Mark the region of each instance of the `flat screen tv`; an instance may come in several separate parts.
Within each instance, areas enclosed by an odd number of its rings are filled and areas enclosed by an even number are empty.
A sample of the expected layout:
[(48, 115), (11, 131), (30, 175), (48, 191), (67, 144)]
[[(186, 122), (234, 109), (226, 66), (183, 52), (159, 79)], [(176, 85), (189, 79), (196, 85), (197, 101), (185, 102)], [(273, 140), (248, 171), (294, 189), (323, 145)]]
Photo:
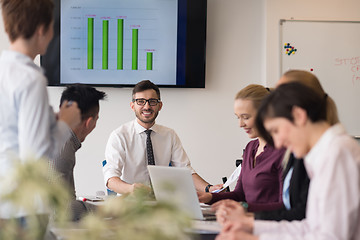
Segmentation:
[(50, 44), (47, 53), (41, 57), (41, 64), (49, 81), (49, 86), (59, 86), (77, 83), (89, 84), (95, 86), (130, 87), (142, 80), (147, 79), (152, 81), (161, 87), (196, 88), (205, 88), (206, 20), (207, 0), (55, 0), (54, 38)]

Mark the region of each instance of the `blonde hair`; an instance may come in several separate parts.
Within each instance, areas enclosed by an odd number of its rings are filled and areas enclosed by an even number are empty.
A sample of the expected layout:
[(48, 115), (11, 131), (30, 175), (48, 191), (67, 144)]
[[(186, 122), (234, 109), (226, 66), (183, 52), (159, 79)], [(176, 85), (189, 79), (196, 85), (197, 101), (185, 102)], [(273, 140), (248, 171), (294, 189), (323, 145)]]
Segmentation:
[[(310, 88), (318, 94), (325, 97), (326, 94), (320, 83), (320, 82), (317, 77), (313, 74), (307, 71), (299, 70), (290, 70), (283, 74), (283, 77), (285, 77), (286, 82), (298, 82)], [(329, 96), (327, 96), (327, 109), (326, 118), (327, 122), (331, 125), (333, 125), (340, 122), (339, 121), (338, 114), (336, 105), (332, 98)]]
[(270, 90), (261, 85), (255, 84), (250, 84), (238, 92), (235, 97), (235, 100), (239, 99), (248, 100), (252, 101), (253, 105), (256, 110), (258, 109), (260, 105), (262, 100), (268, 95), (270, 94)]

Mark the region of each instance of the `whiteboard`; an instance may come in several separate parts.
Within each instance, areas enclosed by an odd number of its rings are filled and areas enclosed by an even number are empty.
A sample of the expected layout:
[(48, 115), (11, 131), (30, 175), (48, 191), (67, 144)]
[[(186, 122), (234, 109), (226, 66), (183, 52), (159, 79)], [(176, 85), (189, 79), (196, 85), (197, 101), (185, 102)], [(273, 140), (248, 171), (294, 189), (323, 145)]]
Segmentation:
[(291, 69), (298, 69), (310, 71), (317, 76), (327, 94), (333, 98), (337, 106), (340, 120), (347, 130), (350, 135), (360, 135), (360, 22), (340, 21), (312, 21), (290, 20), (280, 20), (280, 75)]

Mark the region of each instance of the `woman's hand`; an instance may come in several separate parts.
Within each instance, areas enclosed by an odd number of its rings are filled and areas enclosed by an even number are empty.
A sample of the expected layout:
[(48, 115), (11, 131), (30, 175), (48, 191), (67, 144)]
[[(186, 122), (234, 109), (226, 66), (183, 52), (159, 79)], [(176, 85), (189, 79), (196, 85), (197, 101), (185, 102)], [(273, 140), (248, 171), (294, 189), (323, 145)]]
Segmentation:
[(220, 233), (216, 238), (216, 240), (258, 240), (259, 238), (250, 233), (242, 231), (243, 227), (242, 223), (234, 222), (230, 222), (225, 225)]
[(222, 225), (224, 225), (227, 221), (240, 219), (246, 215), (246, 210), (242, 207), (240, 203), (233, 200), (227, 199), (226, 200), (222, 200), (212, 205), (212, 209), (217, 212), (216, 213), (217, 221)]
[(213, 191), (221, 189), (223, 186), (223, 184), (218, 184), (213, 186), (212, 185), (209, 189), (209, 192), (213, 192)]
[(198, 198), (200, 203), (209, 203), (212, 199), (212, 195), (211, 193), (201, 192), (197, 192)]
[(212, 209), (216, 211), (216, 216), (217, 220), (220, 224), (224, 226), (226, 224), (230, 222), (237, 222), (242, 223), (243, 227), (245, 227), (241, 230), (251, 233), (253, 230), (253, 225), (254, 219), (253, 215), (248, 213), (240, 203), (233, 200), (226, 199), (218, 202), (212, 205)]

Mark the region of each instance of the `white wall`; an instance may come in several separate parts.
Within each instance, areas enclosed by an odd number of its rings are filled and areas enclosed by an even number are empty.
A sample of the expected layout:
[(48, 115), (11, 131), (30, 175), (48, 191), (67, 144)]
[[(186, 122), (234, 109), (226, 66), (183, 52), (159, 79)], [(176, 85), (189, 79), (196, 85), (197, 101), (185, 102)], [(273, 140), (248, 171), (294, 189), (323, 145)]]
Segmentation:
[[(201, 176), (212, 183), (219, 183), (222, 177), (230, 174), (234, 168), (235, 160), (241, 156), (242, 151), (249, 139), (239, 127), (233, 112), (233, 98), (237, 91), (251, 83), (263, 84), (267, 82), (270, 87), (277, 81), (279, 74), (278, 42), (279, 38), (279, 19), (292, 17), (296, 19), (353, 20), (360, 20), (360, 0), (292, 0), (208, 0), (207, 64), (206, 69), (206, 89), (161, 89), (164, 106), (158, 118), (158, 123), (163, 124), (175, 129), (180, 137), (194, 167)], [(121, 124), (133, 119), (134, 115), (129, 106), (132, 89), (100, 88), (108, 94), (108, 100), (101, 104), (100, 117), (97, 128), (88, 137), (78, 152), (75, 173), (76, 186), (78, 194), (93, 194), (98, 190), (104, 190), (101, 167), (101, 162), (104, 157), (104, 149), (109, 133)], [(57, 107), (62, 88), (48, 88), (51, 105)], [(5, 49), (8, 44), (4, 32), (0, 28), (0, 48)]]
[[(206, 89), (161, 89), (162, 98), (164, 105), (157, 122), (172, 128), (177, 132), (190, 159), (193, 166), (201, 176), (212, 183), (220, 183), (223, 176), (228, 176), (235, 168), (235, 159), (241, 157), (242, 151), (249, 138), (239, 129), (238, 124), (233, 112), (233, 98), (237, 91), (251, 82), (262, 83), (262, 74), (266, 70), (263, 62), (264, 56), (264, 5), (262, 1), (256, 1), (252, 2), (235, 0), (209, 0), (208, 5), (207, 61), (206, 70)], [(76, 183), (77, 193), (92, 194), (98, 189), (102, 189), (104, 184), (102, 179), (101, 162), (104, 157), (104, 150), (107, 139), (111, 131), (127, 121), (134, 119), (134, 114), (129, 106), (131, 98), (131, 89), (123, 89), (103, 88), (102, 90), (108, 93), (108, 101), (102, 103), (98, 126), (83, 144), (83, 148), (78, 153), (78, 159), (76, 169)], [(49, 91), (52, 101), (58, 101), (60, 90), (52, 87)]]
[[(223, 176), (227, 176), (235, 169), (235, 159), (241, 157), (242, 150), (249, 139), (239, 128), (233, 112), (233, 98), (237, 91), (250, 83), (263, 83), (265, 68), (264, 62), (265, 56), (264, 28), (265, 6), (263, 1), (215, 0), (208, 0), (207, 64), (206, 73), (206, 89), (161, 89), (162, 98), (164, 105), (157, 122), (175, 129), (182, 141), (183, 145), (191, 160), (193, 166), (201, 176), (212, 183), (220, 183)], [(131, 95), (131, 89), (100, 88), (108, 94), (108, 100), (101, 103), (100, 118), (96, 129), (88, 137), (78, 152), (75, 173), (76, 188), (78, 194), (93, 194), (98, 190), (105, 190), (104, 186), (101, 168), (101, 162), (104, 158), (104, 148), (110, 132), (121, 124), (133, 119), (134, 115), (129, 106)], [(48, 87), (50, 103), (57, 108), (62, 88)], [(0, 41), (0, 48), (4, 49), (8, 46), (5, 34), (1, 30)]]
[[(267, 82), (269, 86), (273, 86), (279, 77), (280, 72), (279, 59), (279, 20), (282, 19), (309, 20), (317, 20), (360, 21), (360, 0), (295, 0), (291, 1), (285, 0), (268, 0), (266, 3), (266, 50), (266, 72)], [(303, 36), (306, 37), (313, 37), (311, 36)]]

